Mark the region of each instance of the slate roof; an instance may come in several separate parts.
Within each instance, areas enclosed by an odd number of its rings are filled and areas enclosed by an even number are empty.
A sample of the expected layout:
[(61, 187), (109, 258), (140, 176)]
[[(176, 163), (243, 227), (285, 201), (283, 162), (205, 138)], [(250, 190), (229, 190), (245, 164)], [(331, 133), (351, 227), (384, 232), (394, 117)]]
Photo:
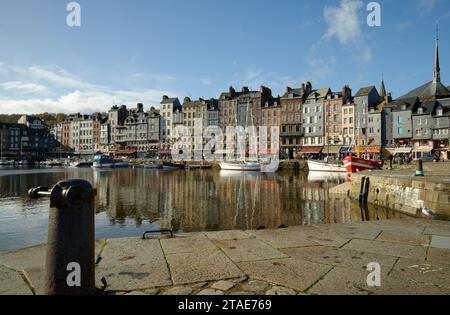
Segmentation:
[(179, 99), (175, 97), (173, 98), (168, 98), (170, 97), (163, 99), (165, 98), (163, 98), (160, 104), (171, 104), (177, 101)]
[[(389, 103), (389, 106), (392, 107), (394, 112), (397, 111), (410, 110), (414, 111), (415, 107), (416, 109), (419, 103), (419, 99), (416, 97), (411, 97), (413, 98), (402, 99), (398, 99)], [(406, 105), (406, 109), (402, 109), (403, 104), (404, 105)]]
[(431, 81), (409, 92), (400, 98), (401, 99), (416, 97), (423, 98), (437, 98), (450, 97), (450, 90), (446, 87), (440, 82), (435, 82)]
[[(439, 105), (438, 102), (434, 101), (426, 101), (417, 106), (417, 107), (415, 112), (413, 112), (413, 116), (432, 115), (434, 111), (435, 108)], [(420, 115), (419, 110), (421, 107), (423, 110), (423, 111)]]
[(289, 95), (292, 94), (293, 94), (293, 97), (302, 97), (303, 95), (302, 90), (301, 88), (297, 88), (295, 89), (291, 89), (291, 91), (285, 93), (281, 98), (289, 98)]
[(316, 97), (317, 98), (325, 98), (328, 93), (331, 92), (330, 88), (324, 88), (320, 89), (312, 90), (309, 94), (307, 98), (307, 100), (310, 100)]
[(376, 87), (372, 85), (372, 86), (365, 87), (360, 89), (355, 95), (355, 97), (357, 97), (364, 96), (369, 94), (371, 90), (375, 88)]

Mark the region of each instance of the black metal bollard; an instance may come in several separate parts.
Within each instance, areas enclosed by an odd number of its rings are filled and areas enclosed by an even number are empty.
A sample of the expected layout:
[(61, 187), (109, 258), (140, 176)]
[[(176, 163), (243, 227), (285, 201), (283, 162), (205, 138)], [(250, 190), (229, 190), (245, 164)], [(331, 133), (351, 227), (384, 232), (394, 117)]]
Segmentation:
[(420, 159), (419, 158), (416, 162), (416, 169), (415, 176), (424, 176), (423, 165), (423, 161)]
[(50, 208), (44, 282), (45, 295), (89, 295), (95, 293), (95, 264), (94, 223), (95, 207), (94, 200), (96, 192), (88, 181), (81, 180), (69, 180), (59, 182), (50, 190), (45, 187), (31, 188), (28, 193), (31, 198), (50, 197)]

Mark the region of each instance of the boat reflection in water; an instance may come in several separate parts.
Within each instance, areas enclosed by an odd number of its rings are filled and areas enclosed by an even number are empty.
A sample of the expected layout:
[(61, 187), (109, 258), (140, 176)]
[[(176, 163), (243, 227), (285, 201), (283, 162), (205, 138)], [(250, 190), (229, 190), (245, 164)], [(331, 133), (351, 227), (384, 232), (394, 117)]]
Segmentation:
[[(48, 219), (48, 199), (30, 200), (25, 196), (29, 187), (50, 186), (63, 179), (78, 178), (90, 181), (97, 190), (96, 203), (96, 238), (138, 236), (142, 231), (159, 228), (169, 228), (176, 232), (210, 231), (239, 229), (276, 228), (282, 225), (286, 226), (358, 221), (362, 219), (361, 207), (344, 196), (336, 196), (328, 194), (328, 189), (344, 181), (345, 178), (318, 179), (315, 175), (287, 173), (266, 174), (259, 172), (231, 172), (211, 170), (178, 170), (168, 171), (142, 169), (103, 169), (95, 171), (91, 169), (52, 169), (52, 172), (37, 170), (12, 171), (0, 176), (0, 201), (2, 208), (0, 215), (0, 250), (19, 248), (45, 242)], [(366, 220), (400, 216), (396, 213), (371, 207), (363, 213)]]
[(349, 179), (349, 177), (347, 173), (334, 172), (323, 172), (319, 171), (315, 172), (311, 170), (308, 174), (308, 181), (311, 182), (318, 182), (333, 181), (339, 184), (348, 179)]

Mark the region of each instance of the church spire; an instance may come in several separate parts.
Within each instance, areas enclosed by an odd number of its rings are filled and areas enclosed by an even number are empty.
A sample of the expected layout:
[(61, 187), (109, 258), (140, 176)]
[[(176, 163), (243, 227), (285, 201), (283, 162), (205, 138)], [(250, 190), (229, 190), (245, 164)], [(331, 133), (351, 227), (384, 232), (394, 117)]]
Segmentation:
[(387, 95), (384, 81), (384, 78), (382, 78), (380, 89), (380, 96), (383, 98), (381, 99), (385, 99)]
[(440, 75), (439, 56), (439, 28), (437, 24), (436, 29), (436, 39), (435, 54), (434, 69), (433, 82), (435, 83), (440, 82)]

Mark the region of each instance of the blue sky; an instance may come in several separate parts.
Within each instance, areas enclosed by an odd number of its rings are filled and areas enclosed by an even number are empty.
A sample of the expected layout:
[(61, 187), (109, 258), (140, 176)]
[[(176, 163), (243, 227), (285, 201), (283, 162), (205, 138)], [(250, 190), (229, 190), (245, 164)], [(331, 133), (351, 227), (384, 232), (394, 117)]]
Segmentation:
[(432, 79), (435, 32), (435, 22), (439, 20), (440, 30), (441, 75), (443, 83), (450, 86), (450, 0), (380, 0), (382, 27), (368, 27), (366, 5), (371, 1), (359, 0), (312, 1), (304, 0), (93, 0), (78, 0), (81, 7), (81, 27), (69, 28), (66, 23), (68, 0), (0, 0), (0, 113), (71, 112), (79, 111), (85, 113), (107, 109), (114, 103), (124, 103), (130, 106), (142, 101), (146, 107), (158, 104), (163, 94), (180, 97), (205, 98), (217, 97), (232, 84), (239, 90), (243, 84), (257, 90), (261, 84), (269, 86), (275, 95), (283, 93), (286, 85), (297, 87), (309, 79), (315, 87), (330, 87), (334, 90), (339, 90), (348, 83), (355, 93), (360, 87), (375, 84), (378, 88), (383, 74), (387, 88), (395, 98)]

